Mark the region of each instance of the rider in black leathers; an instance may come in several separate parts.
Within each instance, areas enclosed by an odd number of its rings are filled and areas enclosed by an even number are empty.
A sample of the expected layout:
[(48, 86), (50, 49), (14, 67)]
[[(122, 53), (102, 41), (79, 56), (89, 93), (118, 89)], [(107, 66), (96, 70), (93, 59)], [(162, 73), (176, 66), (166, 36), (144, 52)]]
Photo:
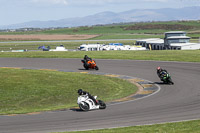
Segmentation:
[(88, 97), (94, 101), (95, 105), (98, 105), (99, 104), (97, 100), (90, 94), (88, 92), (84, 91), (81, 89), (79, 89), (78, 92), (79, 95), (88, 95)]
[(160, 68), (162, 67), (157, 67), (157, 73), (158, 77), (162, 80), (160, 81), (163, 81), (164, 76), (168, 73), (167, 70)]
[(89, 66), (88, 61), (93, 59), (91, 58), (86, 55), (84, 57), (85, 64), (87, 68)]

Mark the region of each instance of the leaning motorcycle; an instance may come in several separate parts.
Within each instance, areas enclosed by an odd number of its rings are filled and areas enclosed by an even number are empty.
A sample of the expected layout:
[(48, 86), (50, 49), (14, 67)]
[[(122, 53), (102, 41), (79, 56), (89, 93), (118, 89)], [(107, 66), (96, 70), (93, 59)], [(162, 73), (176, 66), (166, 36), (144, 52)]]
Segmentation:
[(99, 70), (98, 66), (96, 64), (95, 60), (89, 60), (86, 64), (86, 61), (85, 60), (81, 60), (81, 61), (83, 64), (83, 66), (86, 70), (91, 69)]
[(164, 74), (164, 75), (161, 80), (162, 81), (166, 84), (172, 84), (173, 86), (174, 83), (171, 78), (170, 74), (168, 73)]
[[(106, 104), (101, 100), (98, 100), (98, 103), (100, 104), (96, 105), (92, 99), (90, 99), (88, 95), (81, 95), (78, 97), (77, 104), (78, 104), (80, 109), (83, 111), (87, 111), (97, 109), (105, 109), (106, 108)], [(95, 100), (97, 97), (98, 96), (94, 96)]]

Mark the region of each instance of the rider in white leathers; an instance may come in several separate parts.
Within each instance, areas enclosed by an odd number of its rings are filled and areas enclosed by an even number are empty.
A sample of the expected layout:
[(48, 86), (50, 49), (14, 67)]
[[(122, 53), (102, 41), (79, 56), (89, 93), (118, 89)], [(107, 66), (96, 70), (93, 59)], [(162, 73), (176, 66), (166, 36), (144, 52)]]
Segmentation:
[(91, 95), (87, 92), (82, 90), (83, 89), (79, 89), (78, 92), (79, 95), (88, 95), (88, 97), (94, 101), (95, 105), (99, 105), (98, 101)]

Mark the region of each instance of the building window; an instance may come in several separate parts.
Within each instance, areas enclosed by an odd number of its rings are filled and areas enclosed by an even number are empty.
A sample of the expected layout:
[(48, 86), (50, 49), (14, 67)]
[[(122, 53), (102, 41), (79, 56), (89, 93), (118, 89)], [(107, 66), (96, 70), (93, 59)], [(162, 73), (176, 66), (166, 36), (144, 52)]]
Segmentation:
[(189, 43), (189, 39), (179, 39), (179, 42), (182, 43)]
[(169, 41), (168, 39), (168, 44), (175, 43), (189, 43), (189, 39), (170, 39)]
[(186, 33), (175, 33), (177, 34), (173, 33), (175, 34), (166, 34), (166, 37), (177, 36), (186, 36)]

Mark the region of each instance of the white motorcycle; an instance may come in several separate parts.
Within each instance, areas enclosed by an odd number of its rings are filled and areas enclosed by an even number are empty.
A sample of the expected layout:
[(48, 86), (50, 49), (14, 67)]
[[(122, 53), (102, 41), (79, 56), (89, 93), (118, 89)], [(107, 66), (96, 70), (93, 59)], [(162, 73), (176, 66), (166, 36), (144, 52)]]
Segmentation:
[[(98, 101), (99, 104), (97, 105), (95, 105), (94, 101), (87, 96), (89, 95), (80, 95), (78, 98), (77, 103), (82, 111), (87, 111), (97, 109), (105, 109), (106, 107), (106, 105), (103, 101), (99, 100)], [(98, 96), (94, 96), (95, 100), (97, 97)]]

